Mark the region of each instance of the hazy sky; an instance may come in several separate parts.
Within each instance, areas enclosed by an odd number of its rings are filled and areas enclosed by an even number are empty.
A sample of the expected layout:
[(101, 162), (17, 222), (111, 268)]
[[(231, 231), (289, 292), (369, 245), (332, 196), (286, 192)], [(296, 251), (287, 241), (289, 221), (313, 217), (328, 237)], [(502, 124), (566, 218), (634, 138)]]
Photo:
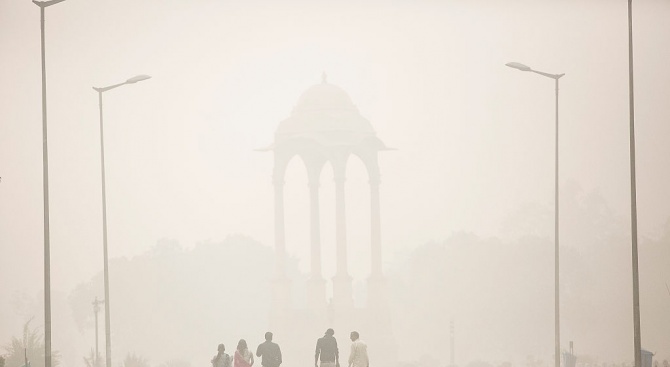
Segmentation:
[[(112, 85), (138, 74), (152, 75), (152, 79), (105, 93), (105, 137), (110, 257), (131, 256), (145, 251), (162, 238), (175, 239), (187, 247), (206, 239), (219, 240), (236, 233), (247, 234), (268, 245), (273, 245), (272, 155), (253, 150), (270, 145), (279, 122), (288, 116), (302, 92), (328, 74), (328, 81), (346, 90), (363, 115), (370, 120), (380, 139), (398, 150), (381, 153), (382, 239), (386, 266), (415, 246), (465, 229), (483, 236), (502, 236), (504, 219), (528, 202), (553, 206), (554, 154), (554, 84), (550, 79), (504, 67), (515, 60), (546, 72), (567, 74), (560, 80), (560, 183), (575, 182), (585, 190), (600, 192), (619, 215), (629, 218), (627, 1), (559, 1), (539, 0), (339, 2), (313, 1), (190, 1), (70, 0), (47, 9), (48, 128), (53, 289), (67, 291), (102, 269), (99, 126), (97, 93), (90, 87)], [(42, 289), (42, 173), (39, 9), (28, 0), (0, 0), (0, 295), (20, 288), (32, 294)], [(670, 2), (663, 0), (641, 0), (634, 3), (639, 228), (642, 236), (655, 236), (670, 216), (670, 68)], [(361, 280), (369, 273), (369, 204), (367, 179), (361, 162), (351, 161), (347, 182), (348, 235), (352, 276)], [(297, 160), (292, 162), (286, 177), (287, 247), (308, 271), (308, 195), (306, 174)], [(331, 170), (321, 176), (322, 241), (325, 255), (334, 253), (334, 190)], [(334, 274), (334, 259), (324, 259), (325, 276)]]

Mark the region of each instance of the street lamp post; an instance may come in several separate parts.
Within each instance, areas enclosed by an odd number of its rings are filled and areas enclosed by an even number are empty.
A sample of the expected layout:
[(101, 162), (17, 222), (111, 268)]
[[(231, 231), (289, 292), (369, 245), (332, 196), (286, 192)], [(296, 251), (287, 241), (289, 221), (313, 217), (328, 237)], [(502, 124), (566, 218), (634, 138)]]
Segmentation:
[(506, 63), (506, 66), (523, 71), (529, 71), (555, 80), (555, 219), (555, 295), (555, 366), (560, 367), (560, 331), (559, 274), (559, 202), (558, 183), (559, 171), (558, 169), (559, 157), (558, 110), (558, 105), (559, 79), (566, 74), (552, 74), (535, 70), (525, 65), (515, 62)]
[(51, 312), (50, 281), (50, 243), (49, 220), (49, 203), (48, 170), (47, 118), (46, 73), (45, 48), (45, 8), (66, 0), (53, 0), (40, 2), (32, 0), (40, 9), (41, 39), (41, 58), (42, 80), (42, 121), (43, 143), (43, 191), (44, 211), (43, 215), (44, 237), (44, 301), (45, 323), (44, 338), (45, 336), (45, 367), (51, 367), (51, 361), (52, 357), (51, 348)]
[(133, 84), (139, 81), (145, 80), (151, 77), (147, 75), (139, 75), (129, 79), (124, 82), (101, 88), (93, 87), (94, 90), (98, 92), (99, 100), (100, 132), (101, 156), (102, 190), (102, 208), (103, 230), (103, 253), (104, 267), (105, 317), (106, 353), (106, 367), (111, 367), (111, 353), (110, 318), (110, 305), (109, 286), (108, 263), (107, 234), (106, 201), (105, 178), (104, 142), (103, 125), (103, 93), (112, 89), (128, 84)]
[(634, 90), (633, 67), (633, 40), (632, 17), (632, 0), (628, 0), (628, 19), (629, 41), (629, 129), (630, 169), (631, 191), (631, 224), (632, 246), (633, 297), (634, 337), (634, 347), (635, 367), (642, 367), (641, 344), (640, 309), (639, 302), (639, 283), (638, 260), (637, 231), (636, 181), (635, 156), (634, 110)]
[(96, 296), (94, 302), (92, 302), (94, 310), (95, 320), (95, 349), (94, 366), (96, 367), (100, 367), (99, 363), (98, 334), (98, 314), (100, 310), (100, 304), (104, 303), (104, 300), (101, 301), (100, 302)]

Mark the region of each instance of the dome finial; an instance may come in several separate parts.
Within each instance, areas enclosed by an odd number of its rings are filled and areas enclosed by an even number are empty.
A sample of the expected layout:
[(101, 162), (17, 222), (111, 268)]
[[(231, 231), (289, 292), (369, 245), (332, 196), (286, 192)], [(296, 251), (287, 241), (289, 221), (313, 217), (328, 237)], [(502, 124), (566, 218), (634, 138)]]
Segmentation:
[(322, 74), (322, 84), (326, 84), (327, 82), (327, 75), (325, 71), (323, 71)]

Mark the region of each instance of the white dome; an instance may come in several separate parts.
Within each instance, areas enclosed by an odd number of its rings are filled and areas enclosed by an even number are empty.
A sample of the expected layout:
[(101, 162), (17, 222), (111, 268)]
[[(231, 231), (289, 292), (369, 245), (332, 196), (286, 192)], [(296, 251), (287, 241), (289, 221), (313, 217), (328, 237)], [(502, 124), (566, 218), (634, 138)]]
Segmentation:
[(374, 130), (368, 120), (361, 116), (347, 93), (341, 88), (335, 85), (327, 83), (324, 78), (323, 82), (312, 86), (302, 94), (292, 112), (290, 117), (282, 121), (277, 130), (277, 134), (298, 134), (320, 132), (344, 132), (370, 134), (374, 134)]

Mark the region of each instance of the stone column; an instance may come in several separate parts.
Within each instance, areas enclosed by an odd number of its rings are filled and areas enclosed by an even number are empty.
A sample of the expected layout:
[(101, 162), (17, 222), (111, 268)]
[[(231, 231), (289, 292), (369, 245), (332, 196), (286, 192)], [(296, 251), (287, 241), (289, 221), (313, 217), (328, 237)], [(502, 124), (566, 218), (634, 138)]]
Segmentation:
[(283, 192), (284, 182), (279, 180), (274, 180), (274, 227), (276, 262), (276, 275), (278, 278), (285, 277), (286, 250), (285, 247), (285, 235), (284, 212), (284, 203)]
[(352, 284), (352, 277), (348, 274), (347, 255), (346, 226), (345, 195), (345, 180), (344, 167), (334, 165), (336, 192), (336, 246), (337, 268), (336, 274), (333, 280), (333, 299), (335, 310), (345, 310), (353, 307)]
[(311, 181), (309, 185), (310, 193), (310, 230), (311, 252), (311, 276), (314, 278), (321, 278), (322, 274), (321, 261), (320, 224), (319, 192), (319, 183)]
[(311, 252), (311, 273), (309, 281), (308, 298), (309, 306), (312, 311), (318, 313), (324, 313), (326, 308), (326, 302), (325, 281), (322, 276), (321, 250), (320, 233), (320, 218), (319, 195), (319, 185), (318, 178), (314, 179), (311, 176), (309, 185), (310, 191), (310, 230)]
[(381, 238), (380, 213), (380, 198), (379, 187), (380, 181), (378, 177), (374, 177), (370, 179), (371, 216), (371, 277), (382, 277), (382, 261)]
[(336, 241), (337, 271), (337, 275), (348, 275), (348, 267), (346, 235), (346, 219), (344, 177), (335, 178), (336, 190)]
[(368, 309), (374, 310), (375, 314), (380, 318), (388, 317), (386, 303), (387, 305), (386, 290), (386, 280), (383, 275), (382, 270), (382, 258), (380, 214), (380, 193), (379, 189), (380, 183), (378, 168), (377, 170), (376, 164), (369, 172), (370, 176), (371, 223), (371, 273), (368, 282)]

